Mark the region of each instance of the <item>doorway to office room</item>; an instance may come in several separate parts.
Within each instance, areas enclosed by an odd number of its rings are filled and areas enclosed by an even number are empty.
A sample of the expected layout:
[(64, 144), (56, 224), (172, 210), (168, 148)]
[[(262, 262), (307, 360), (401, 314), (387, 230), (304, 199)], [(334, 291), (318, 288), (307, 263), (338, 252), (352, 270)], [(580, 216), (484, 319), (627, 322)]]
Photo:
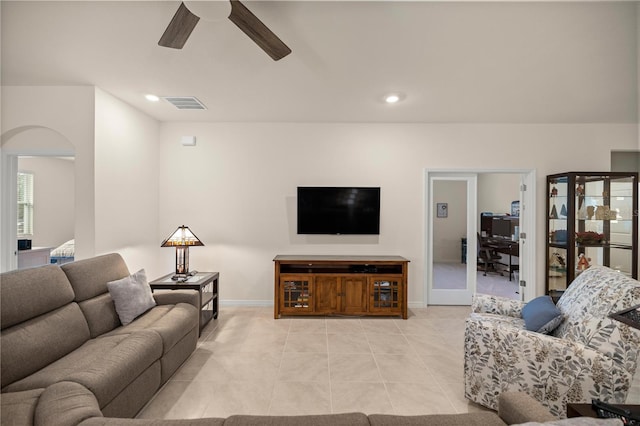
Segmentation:
[[(475, 292), (522, 300), (530, 299), (520, 287), (520, 280), (533, 282), (534, 268), (528, 268), (523, 259), (533, 265), (530, 259), (533, 255), (533, 241), (528, 241), (523, 253), (519, 250), (526, 240), (519, 241), (517, 233), (528, 230), (530, 220), (526, 214), (511, 210), (525, 203), (533, 205), (534, 201), (535, 172), (531, 171), (475, 171), (471, 173), (461, 172), (427, 172), (426, 225), (425, 305), (469, 305)], [(512, 219), (504, 222), (508, 224), (515, 223), (519, 228), (510, 227), (508, 235), (502, 235), (497, 222), (495, 238), (481, 238), (482, 232), (481, 213), (497, 219)], [(477, 261), (481, 241), (494, 246), (492, 250), (500, 258), (490, 266), (485, 276), (484, 264)], [(527, 182), (529, 191), (521, 192)], [(446, 214), (439, 209), (446, 207)], [(524, 221), (524, 227), (520, 226), (519, 221)], [(534, 212), (530, 208), (529, 216)]]

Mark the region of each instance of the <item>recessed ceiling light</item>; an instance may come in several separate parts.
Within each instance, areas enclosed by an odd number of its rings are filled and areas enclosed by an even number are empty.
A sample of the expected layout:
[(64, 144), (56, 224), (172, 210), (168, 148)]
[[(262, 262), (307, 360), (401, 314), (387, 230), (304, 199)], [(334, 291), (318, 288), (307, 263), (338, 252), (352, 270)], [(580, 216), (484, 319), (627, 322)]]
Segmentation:
[(395, 94), (391, 94), (386, 96), (385, 97), (385, 102), (390, 103), (395, 103), (399, 101), (400, 99), (399, 95)]
[(406, 97), (405, 93), (399, 92), (391, 92), (382, 96), (382, 101), (383, 101), (388, 104), (394, 104), (403, 101)]
[(153, 102), (157, 102), (161, 99), (157, 96), (152, 94), (148, 94), (144, 96), (148, 101)]

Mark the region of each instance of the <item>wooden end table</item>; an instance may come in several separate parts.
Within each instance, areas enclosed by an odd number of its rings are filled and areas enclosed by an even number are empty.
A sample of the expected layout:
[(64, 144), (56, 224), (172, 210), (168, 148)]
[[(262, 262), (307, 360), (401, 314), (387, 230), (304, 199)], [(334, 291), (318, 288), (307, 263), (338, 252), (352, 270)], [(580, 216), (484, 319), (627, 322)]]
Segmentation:
[(179, 282), (172, 279), (174, 273), (168, 274), (149, 283), (152, 291), (157, 290), (184, 290), (186, 289), (197, 290), (199, 294), (199, 304), (200, 308), (199, 323), (199, 335), (207, 323), (213, 318), (218, 319), (218, 290), (219, 272), (198, 272), (183, 282)]
[[(597, 418), (596, 411), (592, 408), (592, 404), (588, 403), (567, 403), (567, 418), (580, 417), (588, 417)], [(619, 408), (629, 409), (634, 412), (639, 411), (640, 409), (640, 405), (615, 404), (611, 404)]]

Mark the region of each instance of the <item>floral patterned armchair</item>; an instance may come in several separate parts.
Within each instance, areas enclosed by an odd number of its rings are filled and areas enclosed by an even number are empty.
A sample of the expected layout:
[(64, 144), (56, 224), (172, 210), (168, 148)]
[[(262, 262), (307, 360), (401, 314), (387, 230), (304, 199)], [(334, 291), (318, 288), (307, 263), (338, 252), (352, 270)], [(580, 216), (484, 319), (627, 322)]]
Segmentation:
[(549, 335), (526, 330), (521, 314), (524, 303), (494, 296), (476, 295), (472, 307), (472, 313), (466, 321), (465, 339), (464, 382), (466, 398), (489, 408), (496, 409), (499, 394), (506, 391), (523, 391), (537, 399), (558, 417), (565, 417), (567, 402), (590, 402), (594, 398), (613, 403), (640, 403), (626, 399), (631, 387), (640, 385), (639, 355), (640, 351), (640, 330), (607, 317), (612, 313), (640, 304), (640, 282), (606, 267), (592, 266), (576, 278), (556, 304), (564, 317), (562, 323)]

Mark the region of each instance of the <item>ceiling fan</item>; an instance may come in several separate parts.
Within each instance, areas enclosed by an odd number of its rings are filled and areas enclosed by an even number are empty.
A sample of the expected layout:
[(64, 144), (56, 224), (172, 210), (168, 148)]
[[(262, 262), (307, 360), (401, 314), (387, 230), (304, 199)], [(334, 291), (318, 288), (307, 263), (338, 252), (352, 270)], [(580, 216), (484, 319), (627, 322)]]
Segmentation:
[[(291, 53), (291, 49), (283, 42), (259, 19), (245, 6), (238, 0), (230, 0), (231, 6), (231, 12), (228, 18), (237, 26), (275, 61), (279, 60)], [(198, 22), (200, 18), (189, 10), (185, 3), (182, 2), (158, 43), (160, 46), (181, 49), (184, 45)]]

